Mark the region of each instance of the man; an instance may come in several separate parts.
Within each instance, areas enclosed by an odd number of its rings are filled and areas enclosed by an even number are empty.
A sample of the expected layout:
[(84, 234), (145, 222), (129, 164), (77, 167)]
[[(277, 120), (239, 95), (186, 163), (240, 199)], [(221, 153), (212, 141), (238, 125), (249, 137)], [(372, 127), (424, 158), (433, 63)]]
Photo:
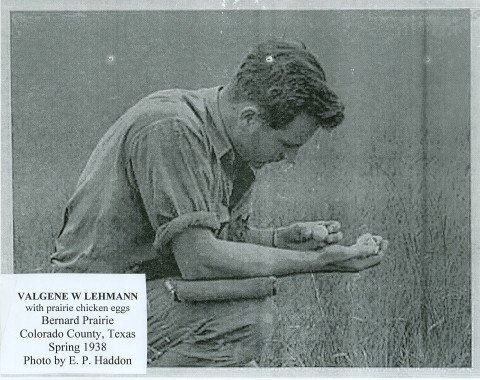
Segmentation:
[(358, 243), (349, 247), (336, 244), (342, 239), (339, 222), (300, 223), (277, 229), (258, 229), (248, 226), (247, 217), (236, 214), (254, 181), (254, 169), (284, 159), (293, 161), (300, 147), (307, 142), (319, 127), (332, 129), (343, 120), (343, 105), (327, 84), (323, 70), (313, 55), (301, 44), (275, 40), (260, 44), (246, 56), (232, 80), (227, 86), (195, 91), (176, 90), (160, 91), (145, 98), (123, 115), (104, 136), (92, 154), (65, 211), (64, 225), (58, 237), (52, 263), (57, 272), (145, 273), (147, 278), (149, 363), (154, 366), (241, 366), (258, 359), (262, 345), (269, 335), (274, 321), (270, 297), (274, 292), (274, 276), (323, 271), (358, 271), (379, 264), (387, 244), (379, 237), (372, 238), (373, 243)]

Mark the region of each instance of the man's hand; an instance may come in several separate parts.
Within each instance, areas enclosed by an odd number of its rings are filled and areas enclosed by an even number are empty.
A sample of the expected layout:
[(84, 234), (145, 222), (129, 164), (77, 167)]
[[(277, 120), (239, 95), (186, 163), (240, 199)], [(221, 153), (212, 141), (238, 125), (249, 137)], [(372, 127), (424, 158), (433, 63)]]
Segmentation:
[[(370, 234), (365, 234), (357, 239), (357, 243), (349, 247), (344, 247), (348, 250), (356, 257), (346, 260), (326, 265), (322, 271), (323, 272), (358, 272), (377, 265), (381, 262), (385, 255), (388, 245), (388, 241), (383, 239), (379, 236), (373, 236)], [(372, 251), (376, 253), (372, 255)]]
[(339, 222), (335, 221), (317, 221), (315, 222), (298, 222), (286, 227), (282, 227), (277, 230), (276, 245), (278, 248), (282, 248), (303, 251), (309, 251), (319, 249), (331, 244), (335, 244), (343, 239), (343, 235), (340, 230), (341, 226)]

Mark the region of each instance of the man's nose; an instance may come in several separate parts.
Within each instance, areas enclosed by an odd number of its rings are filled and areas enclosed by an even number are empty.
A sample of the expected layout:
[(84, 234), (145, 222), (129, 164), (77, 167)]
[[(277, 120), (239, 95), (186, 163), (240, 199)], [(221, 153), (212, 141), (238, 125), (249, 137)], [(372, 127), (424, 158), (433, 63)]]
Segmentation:
[(295, 163), (296, 158), (299, 150), (299, 147), (293, 147), (291, 148), (290, 148), (284, 153), (285, 161), (288, 163)]

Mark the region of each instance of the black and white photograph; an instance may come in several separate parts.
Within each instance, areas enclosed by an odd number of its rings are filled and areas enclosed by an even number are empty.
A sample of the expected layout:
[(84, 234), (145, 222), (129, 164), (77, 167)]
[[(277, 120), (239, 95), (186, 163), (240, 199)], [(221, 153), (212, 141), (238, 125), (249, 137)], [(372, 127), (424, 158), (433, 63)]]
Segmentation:
[[(219, 2), (212, 8), (179, 9), (59, 7), (3, 9), (2, 44), (2, 191), (10, 200), (2, 199), (2, 273), (44, 274), (46, 279), (63, 274), (140, 274), (145, 276), (147, 345), (145, 363), (148, 375), (165, 368), (224, 368), (315, 368), (314, 376), (351, 369), (428, 369), (474, 373), (472, 280), (475, 272), (472, 258), (480, 253), (472, 237), (472, 164), (475, 147), (472, 141), (472, 51), (480, 41), (472, 42), (472, 29), (480, 11), (466, 7), (452, 8), (306, 8), (263, 6), (260, 0), (241, 8), (242, 1)], [(99, 293), (89, 293), (89, 304), (100, 305), (104, 299), (124, 305), (137, 299), (134, 293)], [(111, 332), (84, 350), (107, 351), (116, 338), (136, 338), (133, 326), (131, 332)], [(50, 313), (41, 328), (61, 331), (77, 321)], [(128, 365), (128, 359), (104, 355), (81, 363), (113, 366)], [(71, 339), (52, 339), (56, 351), (73, 351)], [(88, 323), (113, 324), (113, 318), (100, 310)]]

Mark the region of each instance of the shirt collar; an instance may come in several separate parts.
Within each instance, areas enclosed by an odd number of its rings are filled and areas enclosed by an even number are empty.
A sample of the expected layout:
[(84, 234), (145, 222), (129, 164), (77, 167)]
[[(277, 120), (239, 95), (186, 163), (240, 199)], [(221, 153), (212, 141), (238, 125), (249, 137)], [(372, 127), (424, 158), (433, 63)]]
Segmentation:
[(208, 91), (205, 97), (205, 102), (208, 116), (207, 120), (206, 127), (214, 148), (219, 158), (230, 152), (233, 152), (233, 148), (226, 132), (226, 128), (221, 116), (219, 106), (219, 96), (221, 88), (223, 87), (219, 86), (206, 90)]

